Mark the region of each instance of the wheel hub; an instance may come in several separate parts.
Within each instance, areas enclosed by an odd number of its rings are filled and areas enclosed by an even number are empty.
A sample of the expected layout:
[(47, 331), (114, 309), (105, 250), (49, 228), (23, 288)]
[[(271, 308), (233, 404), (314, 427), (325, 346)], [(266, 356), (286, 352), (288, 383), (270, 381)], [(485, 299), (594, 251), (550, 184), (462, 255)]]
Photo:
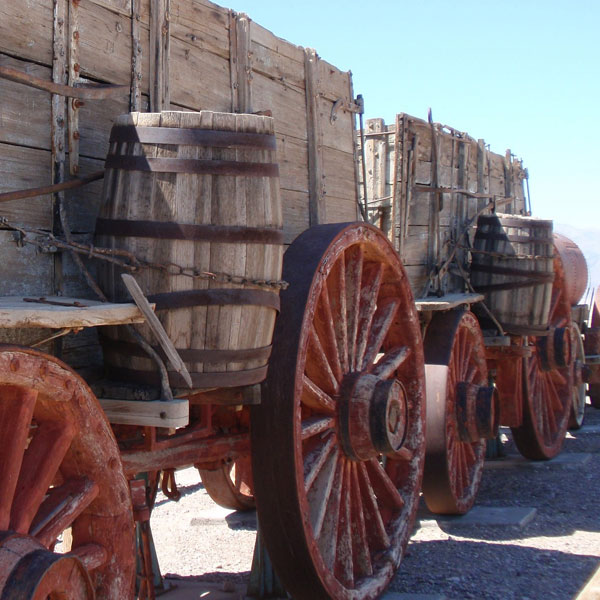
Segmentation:
[(568, 366), (571, 362), (573, 351), (573, 333), (571, 327), (558, 327), (549, 329), (548, 335), (540, 336), (537, 341), (537, 348), (540, 358), (542, 370), (549, 371)]
[(356, 461), (368, 460), (381, 454), (392, 455), (400, 450), (406, 438), (408, 419), (408, 405), (406, 392), (402, 384), (396, 379), (382, 379), (370, 374), (354, 374), (343, 382), (339, 405), (339, 434), (342, 447), (349, 458)]
[(459, 436), (462, 442), (474, 443), (482, 439), (493, 439), (497, 434), (499, 418), (499, 407), (496, 389), (491, 386), (481, 386), (460, 381), (457, 385), (456, 398), (456, 416)]

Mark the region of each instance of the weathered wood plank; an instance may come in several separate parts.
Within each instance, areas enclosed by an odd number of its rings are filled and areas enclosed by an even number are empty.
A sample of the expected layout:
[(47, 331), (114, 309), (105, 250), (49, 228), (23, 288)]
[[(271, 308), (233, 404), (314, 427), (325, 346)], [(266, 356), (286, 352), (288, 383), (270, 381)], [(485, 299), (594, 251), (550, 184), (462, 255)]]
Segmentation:
[[(144, 322), (144, 317), (134, 303), (125, 304), (105, 303), (84, 299), (60, 296), (45, 296), (41, 297), (29, 296), (0, 296), (0, 327), (11, 328), (52, 328), (57, 329), (127, 324)], [(25, 298), (36, 300), (44, 299), (49, 302), (61, 303), (60, 306), (41, 302), (28, 302)], [(81, 306), (65, 306), (76, 303)]]
[(110, 423), (172, 428), (185, 427), (189, 422), (189, 401), (185, 399), (176, 399), (169, 401), (154, 401), (126, 400), (99, 398), (99, 402), (103, 409)]

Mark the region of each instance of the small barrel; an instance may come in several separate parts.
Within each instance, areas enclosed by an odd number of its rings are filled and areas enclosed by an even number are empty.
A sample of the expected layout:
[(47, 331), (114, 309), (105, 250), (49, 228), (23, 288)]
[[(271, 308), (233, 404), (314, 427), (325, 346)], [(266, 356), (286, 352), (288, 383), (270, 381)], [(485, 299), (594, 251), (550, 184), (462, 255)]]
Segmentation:
[[(122, 259), (139, 261), (142, 265), (133, 275), (151, 303), (156, 303), (156, 313), (191, 374), (194, 389), (243, 386), (257, 383), (265, 379), (275, 318), (278, 311), (283, 249), (282, 217), (273, 120), (267, 116), (206, 112), (131, 113), (118, 118), (111, 132), (101, 212), (96, 225), (96, 245), (120, 251)], [(107, 376), (124, 381), (159, 383), (157, 366), (128, 335), (125, 328), (113, 327), (100, 332)], [(100, 285), (111, 301), (131, 301), (121, 279), (122, 268), (103, 261), (99, 268)], [(171, 387), (184, 387), (184, 379), (167, 364)], [(155, 339), (145, 324), (140, 331), (148, 341)]]
[(588, 270), (585, 258), (581, 250), (576, 243), (565, 236), (554, 232), (554, 242), (556, 250), (561, 260), (564, 273), (565, 291), (570, 305), (573, 306), (579, 302), (586, 290), (588, 282)]
[(472, 252), (471, 282), (475, 290), (484, 294), (487, 306), (506, 332), (518, 335), (534, 335), (542, 333), (547, 329), (554, 274), (552, 221), (516, 215), (495, 214), (479, 216)]

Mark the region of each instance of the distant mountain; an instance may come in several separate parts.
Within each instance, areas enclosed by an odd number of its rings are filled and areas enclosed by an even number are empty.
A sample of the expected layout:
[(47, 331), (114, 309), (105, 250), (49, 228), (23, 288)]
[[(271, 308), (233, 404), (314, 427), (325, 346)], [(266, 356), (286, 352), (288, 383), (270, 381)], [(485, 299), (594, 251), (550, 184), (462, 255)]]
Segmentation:
[(589, 278), (588, 283), (591, 290), (595, 289), (600, 283), (600, 223), (598, 228), (591, 228), (577, 227), (554, 222), (554, 231), (567, 237), (577, 244), (584, 254), (588, 266)]

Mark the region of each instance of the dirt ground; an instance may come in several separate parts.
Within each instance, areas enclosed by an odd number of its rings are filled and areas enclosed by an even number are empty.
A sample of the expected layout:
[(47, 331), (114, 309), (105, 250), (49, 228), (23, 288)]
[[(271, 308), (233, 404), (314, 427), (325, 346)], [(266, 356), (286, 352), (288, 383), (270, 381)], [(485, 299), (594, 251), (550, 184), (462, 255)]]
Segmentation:
[[(600, 411), (588, 406), (584, 428), (568, 433), (563, 453), (559, 459), (543, 463), (533, 463), (520, 459), (507, 430), (503, 430), (505, 457), (487, 463), (476, 505), (480, 512), (485, 508), (521, 509), (527, 523), (494, 525), (483, 522), (468, 525), (463, 518), (441, 523), (423, 507), (402, 565), (388, 590), (416, 597), (445, 598), (449, 600), (476, 599), (505, 600), (574, 599), (600, 565)], [(248, 582), (256, 531), (256, 513), (236, 513), (216, 506), (203, 489), (196, 471), (189, 469), (176, 474), (182, 497), (178, 503), (170, 502), (160, 495), (151, 522), (162, 572), (185, 581), (226, 582), (225, 587)]]

